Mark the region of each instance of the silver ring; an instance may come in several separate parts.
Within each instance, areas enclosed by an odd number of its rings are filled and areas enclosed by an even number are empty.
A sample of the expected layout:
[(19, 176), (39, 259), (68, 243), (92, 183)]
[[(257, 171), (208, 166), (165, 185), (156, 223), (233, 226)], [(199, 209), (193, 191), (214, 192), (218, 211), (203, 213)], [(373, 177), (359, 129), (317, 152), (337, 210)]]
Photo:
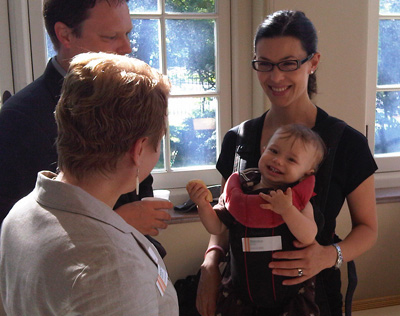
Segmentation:
[(303, 270), (300, 268), (296, 269), (298, 270), (298, 277), (304, 276), (303, 275)]

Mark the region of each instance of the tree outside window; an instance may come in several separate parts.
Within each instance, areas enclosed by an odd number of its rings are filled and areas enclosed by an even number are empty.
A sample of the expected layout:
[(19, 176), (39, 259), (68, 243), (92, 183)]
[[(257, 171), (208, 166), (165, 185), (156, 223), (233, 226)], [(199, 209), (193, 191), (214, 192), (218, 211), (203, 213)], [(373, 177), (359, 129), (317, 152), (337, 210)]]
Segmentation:
[(141, 59), (160, 71), (167, 74), (172, 84), (171, 96), (169, 100), (169, 132), (165, 139), (160, 160), (156, 167), (160, 169), (184, 168), (199, 166), (215, 166), (217, 154), (216, 146), (217, 132), (216, 116), (219, 108), (218, 87), (216, 72), (216, 28), (217, 20), (215, 0), (165, 0), (159, 8), (157, 0), (131, 0), (129, 4), (133, 23), (133, 30), (130, 36), (133, 49), (132, 56)]
[(397, 0), (380, 0), (379, 42), (378, 45), (378, 65), (377, 82), (376, 105), (375, 132), (375, 154), (388, 154), (400, 152), (400, 2)]

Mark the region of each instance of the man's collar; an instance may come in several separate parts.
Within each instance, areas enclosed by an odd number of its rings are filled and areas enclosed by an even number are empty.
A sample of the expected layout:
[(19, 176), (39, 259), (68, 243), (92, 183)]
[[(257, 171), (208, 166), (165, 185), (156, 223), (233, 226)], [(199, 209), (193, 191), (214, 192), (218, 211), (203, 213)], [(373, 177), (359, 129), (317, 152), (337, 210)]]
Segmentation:
[(53, 65), (56, 69), (61, 75), (61, 76), (65, 77), (67, 73), (61, 66), (56, 59), (56, 56), (54, 56), (51, 60), (51, 61)]

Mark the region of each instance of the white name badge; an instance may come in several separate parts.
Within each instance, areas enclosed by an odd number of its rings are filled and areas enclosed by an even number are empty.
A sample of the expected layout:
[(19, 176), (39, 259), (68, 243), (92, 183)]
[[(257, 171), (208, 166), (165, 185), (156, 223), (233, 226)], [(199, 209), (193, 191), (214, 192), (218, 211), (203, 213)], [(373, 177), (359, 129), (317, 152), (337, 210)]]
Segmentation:
[(260, 237), (242, 238), (242, 246), (243, 252), (259, 252), (272, 251), (281, 250), (282, 248), (282, 243), (281, 236), (272, 236), (270, 237)]
[(164, 270), (158, 263), (158, 277), (156, 283), (156, 285), (161, 295), (162, 296), (163, 296), (166, 290), (168, 283), (168, 274), (166, 270)]

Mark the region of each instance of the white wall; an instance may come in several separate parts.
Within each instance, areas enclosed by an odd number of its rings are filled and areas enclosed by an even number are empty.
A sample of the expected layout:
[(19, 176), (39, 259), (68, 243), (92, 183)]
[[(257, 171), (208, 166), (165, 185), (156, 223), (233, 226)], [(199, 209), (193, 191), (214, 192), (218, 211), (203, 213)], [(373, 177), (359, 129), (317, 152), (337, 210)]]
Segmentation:
[(321, 54), (321, 60), (317, 72), (318, 92), (316, 103), (330, 114), (343, 119), (355, 128), (363, 132), (365, 131), (366, 72), (367, 50), (367, 44), (368, 0), (337, 0), (333, 1), (327, 0), (274, 0), (269, 2), (271, 11), (286, 9), (302, 10), (314, 24), (318, 32), (319, 42), (318, 48)]
[[(379, 231), (377, 244), (370, 250), (355, 260), (358, 277), (358, 286), (355, 293), (355, 300), (382, 297), (396, 295), (400, 295), (400, 266), (398, 262), (400, 258), (400, 230), (397, 226), (400, 221), (400, 203), (378, 204), (378, 227)], [(351, 222), (348, 209), (345, 206), (338, 218), (337, 232), (340, 236), (344, 236), (351, 230)], [(342, 275), (343, 284), (342, 289), (344, 294), (347, 284), (345, 266), (342, 270)]]

